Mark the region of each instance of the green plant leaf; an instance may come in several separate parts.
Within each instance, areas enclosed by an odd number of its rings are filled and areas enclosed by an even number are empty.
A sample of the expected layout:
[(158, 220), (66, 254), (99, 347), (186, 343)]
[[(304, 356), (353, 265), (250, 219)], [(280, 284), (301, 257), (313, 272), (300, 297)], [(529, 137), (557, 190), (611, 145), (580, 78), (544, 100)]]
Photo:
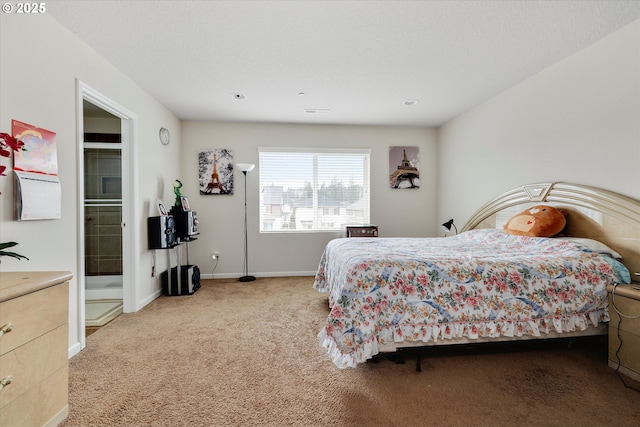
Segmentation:
[(3, 242), (5, 243), (0, 243), (0, 257), (5, 256), (14, 257), (12, 258), (21, 259), (28, 259), (27, 257), (22, 255), (15, 252), (14, 252), (7, 251), (3, 250), (17, 245), (19, 244), (15, 242)]

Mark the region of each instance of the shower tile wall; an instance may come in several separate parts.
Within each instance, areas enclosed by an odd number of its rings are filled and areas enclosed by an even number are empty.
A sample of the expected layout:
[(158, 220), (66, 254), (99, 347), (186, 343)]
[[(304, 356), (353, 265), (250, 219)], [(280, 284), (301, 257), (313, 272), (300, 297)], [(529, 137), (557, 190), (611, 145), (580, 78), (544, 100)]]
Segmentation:
[(86, 253), (85, 262), (86, 276), (99, 275), (122, 275), (122, 259), (121, 250), (122, 246), (121, 229), (120, 225), (121, 221), (121, 208), (117, 207), (85, 207), (85, 249)]
[(85, 267), (87, 276), (100, 275), (122, 275), (122, 237), (121, 226), (122, 210), (121, 206), (113, 206), (121, 203), (121, 156), (119, 150), (97, 149), (85, 149), (85, 203), (94, 205), (85, 207)]

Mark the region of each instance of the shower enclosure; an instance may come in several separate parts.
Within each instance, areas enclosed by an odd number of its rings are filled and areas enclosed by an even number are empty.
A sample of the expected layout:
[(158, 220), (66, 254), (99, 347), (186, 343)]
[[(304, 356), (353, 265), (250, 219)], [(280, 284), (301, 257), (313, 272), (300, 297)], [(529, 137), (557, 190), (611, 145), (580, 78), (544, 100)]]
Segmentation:
[(85, 300), (123, 299), (122, 278), (122, 217), (121, 148), (118, 135), (117, 142), (88, 142), (85, 138), (84, 149), (84, 167), (85, 251)]

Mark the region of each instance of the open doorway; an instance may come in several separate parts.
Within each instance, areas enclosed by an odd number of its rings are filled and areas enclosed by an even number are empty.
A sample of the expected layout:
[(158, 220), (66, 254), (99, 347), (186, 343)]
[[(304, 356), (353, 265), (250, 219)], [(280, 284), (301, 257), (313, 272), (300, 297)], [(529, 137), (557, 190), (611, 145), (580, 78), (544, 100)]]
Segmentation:
[(107, 324), (123, 312), (122, 214), (122, 148), (121, 119), (85, 100), (83, 100), (83, 137), (84, 203), (85, 331), (87, 337)]
[(133, 236), (137, 229), (131, 218), (133, 217), (131, 198), (133, 191), (133, 152), (135, 116), (107, 98), (78, 81), (78, 156), (79, 160), (78, 193), (80, 201), (78, 215), (82, 220), (78, 222), (79, 231), (78, 288), (78, 336), (83, 349), (86, 344), (86, 336), (96, 328), (104, 325), (121, 313), (136, 311), (135, 290), (132, 285), (136, 267), (131, 261)]

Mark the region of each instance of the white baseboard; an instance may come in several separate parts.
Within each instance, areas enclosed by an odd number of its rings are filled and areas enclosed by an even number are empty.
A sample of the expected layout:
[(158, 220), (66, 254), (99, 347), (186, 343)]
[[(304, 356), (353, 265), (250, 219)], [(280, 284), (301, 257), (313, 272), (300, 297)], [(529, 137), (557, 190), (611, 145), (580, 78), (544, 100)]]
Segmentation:
[[(255, 273), (251, 272), (248, 274), (255, 276), (256, 278), (263, 277), (282, 277), (305, 276), (309, 276), (314, 277), (317, 271), (300, 271), (298, 272), (279, 272), (259, 273)], [(229, 279), (238, 278), (244, 275), (242, 274), (203, 274), (201, 269), (201, 279)]]
[(69, 360), (71, 358), (80, 352), (82, 348), (81, 349), (81, 344), (79, 341), (68, 347), (68, 356)]
[(136, 307), (136, 311), (140, 310), (141, 309), (150, 303), (154, 300), (162, 295), (162, 289), (159, 289), (148, 297), (141, 301)]

